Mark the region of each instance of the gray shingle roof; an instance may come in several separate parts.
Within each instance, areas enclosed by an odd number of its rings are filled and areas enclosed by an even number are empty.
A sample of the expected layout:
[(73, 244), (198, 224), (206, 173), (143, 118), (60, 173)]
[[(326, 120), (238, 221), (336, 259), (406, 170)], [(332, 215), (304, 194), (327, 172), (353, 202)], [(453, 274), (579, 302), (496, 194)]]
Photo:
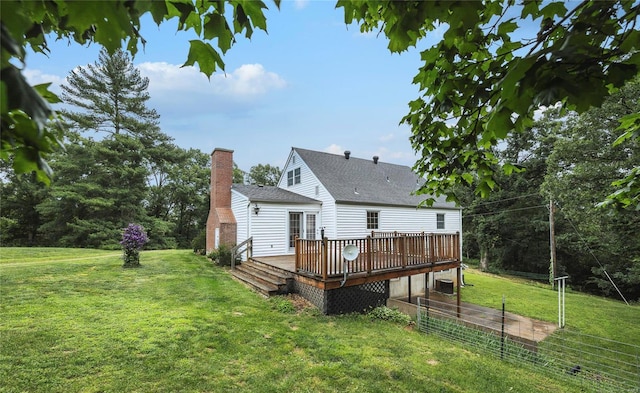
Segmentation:
[(252, 202), (290, 203), (295, 204), (320, 204), (320, 201), (310, 198), (273, 186), (243, 185), (245, 184), (233, 184), (231, 189), (235, 190), (244, 195)]
[[(397, 206), (410, 206), (415, 207), (428, 197), (424, 195), (415, 195), (411, 194), (424, 182), (410, 167), (386, 163), (379, 161), (376, 165), (372, 159), (363, 159), (351, 157), (347, 160), (344, 156), (297, 148), (293, 148), (325, 187), (337, 202), (346, 203), (358, 203)], [(444, 197), (438, 197), (432, 207), (447, 208), (456, 208), (455, 203), (447, 202)]]

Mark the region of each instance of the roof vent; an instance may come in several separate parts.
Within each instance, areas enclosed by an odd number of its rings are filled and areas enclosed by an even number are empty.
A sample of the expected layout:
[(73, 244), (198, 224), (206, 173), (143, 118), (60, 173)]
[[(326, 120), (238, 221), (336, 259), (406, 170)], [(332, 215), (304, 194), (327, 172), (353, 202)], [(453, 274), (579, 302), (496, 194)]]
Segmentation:
[(373, 156), (373, 160), (374, 164), (377, 164), (379, 159), (379, 157), (377, 156)]
[(348, 150), (347, 149), (344, 153), (345, 159), (347, 159), (348, 160), (350, 156), (351, 152)]

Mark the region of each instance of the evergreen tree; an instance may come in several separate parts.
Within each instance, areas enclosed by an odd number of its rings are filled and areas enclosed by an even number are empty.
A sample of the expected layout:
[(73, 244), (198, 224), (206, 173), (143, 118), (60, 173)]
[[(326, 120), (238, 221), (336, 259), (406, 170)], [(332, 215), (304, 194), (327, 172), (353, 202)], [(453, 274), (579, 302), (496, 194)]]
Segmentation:
[(38, 204), (47, 199), (49, 195), (49, 189), (41, 183), (36, 181), (35, 173), (17, 175), (11, 168), (11, 161), (0, 161), (0, 246), (6, 247), (11, 246), (33, 246), (39, 244), (38, 229), (42, 222), (41, 217), (36, 208)]
[(62, 86), (62, 98), (64, 102), (75, 107), (78, 111), (62, 110), (62, 114), (70, 123), (73, 128), (81, 132), (89, 131), (102, 132), (113, 134), (127, 133), (138, 137), (150, 131), (157, 131), (159, 116), (155, 110), (147, 108), (146, 104), (150, 97), (147, 91), (149, 82), (148, 78), (142, 77), (138, 69), (134, 67), (127, 52), (120, 50), (111, 55), (103, 48), (96, 63), (72, 70), (67, 79), (67, 84)]
[(66, 153), (56, 156), (51, 163), (56, 172), (50, 191), (51, 197), (39, 204), (38, 209), (43, 218), (43, 223), (38, 231), (48, 245), (72, 247), (118, 248), (122, 230), (130, 223), (140, 222), (146, 216), (142, 202), (146, 194), (145, 182), (148, 172), (142, 164), (141, 143), (135, 138), (125, 135), (115, 135), (100, 141), (79, 137), (68, 145)]

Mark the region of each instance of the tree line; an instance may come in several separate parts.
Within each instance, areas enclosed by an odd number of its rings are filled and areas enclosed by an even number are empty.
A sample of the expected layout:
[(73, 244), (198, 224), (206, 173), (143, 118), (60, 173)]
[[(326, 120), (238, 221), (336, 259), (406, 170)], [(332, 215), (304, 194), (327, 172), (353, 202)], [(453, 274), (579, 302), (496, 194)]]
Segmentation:
[[(1, 245), (6, 246), (38, 246), (118, 248), (123, 228), (132, 222), (143, 225), (149, 236), (148, 248), (204, 248), (204, 233), (209, 207), (210, 156), (196, 149), (185, 149), (175, 145), (172, 138), (161, 131), (157, 111), (148, 107), (148, 79), (141, 76), (126, 52), (118, 50), (111, 55), (104, 49), (96, 62), (71, 72), (62, 88), (62, 99), (68, 106), (59, 112), (67, 132), (63, 150), (52, 153), (49, 162), (55, 174), (49, 187), (38, 181), (35, 173), (19, 174), (11, 170), (12, 160), (1, 161), (0, 197), (3, 203), (0, 213)], [(237, 183), (276, 184), (281, 170), (275, 166), (259, 164), (244, 172), (235, 166), (234, 179)]]
[(526, 276), (545, 275), (550, 278), (549, 218), (550, 201), (555, 209), (555, 229), (558, 276), (568, 275), (570, 284), (575, 288), (583, 291), (620, 298), (609, 278), (617, 285), (627, 300), (638, 300), (640, 296), (640, 211), (602, 203), (606, 196), (615, 191), (614, 181), (640, 165), (640, 145), (637, 141), (622, 145), (613, 144), (625, 132), (619, 128), (619, 119), (627, 115), (640, 112), (640, 80), (636, 78), (606, 100), (601, 107), (591, 109), (579, 115), (573, 112), (563, 113), (559, 107), (548, 108), (534, 124), (524, 132), (509, 136), (503, 145), (494, 148), (494, 154), (501, 160), (515, 163), (516, 167), (513, 174), (498, 176), (495, 188), (487, 198), (479, 198), (469, 187), (459, 188), (457, 192), (463, 205), (463, 225), (464, 255), (477, 259), (484, 270), (517, 272)]

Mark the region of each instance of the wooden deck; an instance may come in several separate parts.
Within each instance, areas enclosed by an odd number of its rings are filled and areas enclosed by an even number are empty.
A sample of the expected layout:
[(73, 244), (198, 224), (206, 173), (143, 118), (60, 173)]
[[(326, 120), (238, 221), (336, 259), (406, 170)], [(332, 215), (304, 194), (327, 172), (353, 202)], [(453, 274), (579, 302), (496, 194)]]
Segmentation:
[[(327, 290), (414, 275), (440, 271), (460, 267), (459, 234), (443, 234), (421, 233), (405, 234), (391, 233), (379, 234), (374, 233), (365, 239), (314, 240), (296, 239), (295, 254), (287, 255), (251, 257), (256, 261), (293, 273), (296, 280), (315, 287)], [(346, 245), (355, 245), (359, 251), (358, 257), (352, 261), (346, 261), (342, 256), (342, 251)]]

